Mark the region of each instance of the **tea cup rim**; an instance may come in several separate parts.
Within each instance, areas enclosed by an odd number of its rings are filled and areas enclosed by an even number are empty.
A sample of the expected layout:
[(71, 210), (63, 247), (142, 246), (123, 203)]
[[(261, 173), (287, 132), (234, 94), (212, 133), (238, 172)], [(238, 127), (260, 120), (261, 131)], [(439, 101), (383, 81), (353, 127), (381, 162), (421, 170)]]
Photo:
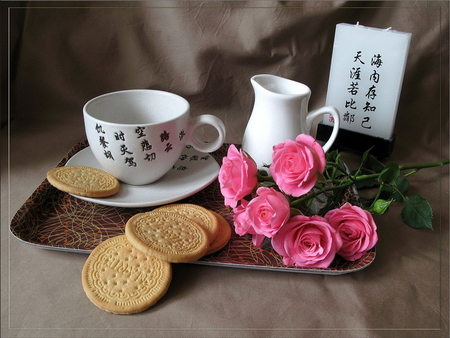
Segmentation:
[[(93, 119), (112, 126), (128, 126), (132, 127), (137, 126), (149, 126), (156, 125), (173, 121), (180, 118), (186, 114), (190, 109), (190, 105), (188, 101), (183, 97), (177, 94), (170, 92), (161, 90), (151, 89), (128, 89), (126, 90), (122, 90), (105, 93), (92, 98), (84, 104), (83, 109), (83, 114)], [(174, 117), (173, 118), (158, 122), (134, 123), (113, 122), (94, 116), (88, 112), (88, 108), (91, 104), (95, 102), (114, 95), (119, 95), (129, 93), (139, 93), (137, 92), (150, 93), (154, 93), (161, 94), (166, 96), (170, 96), (177, 99), (182, 102), (185, 106), (181, 113)]]

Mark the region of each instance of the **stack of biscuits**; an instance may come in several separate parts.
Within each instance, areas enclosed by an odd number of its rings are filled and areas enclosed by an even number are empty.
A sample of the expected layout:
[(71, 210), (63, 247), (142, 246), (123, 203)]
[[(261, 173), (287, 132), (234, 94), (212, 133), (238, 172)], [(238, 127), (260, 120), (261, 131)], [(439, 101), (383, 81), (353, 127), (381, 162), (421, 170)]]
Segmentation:
[(85, 264), (82, 273), (82, 284), (88, 298), (96, 305), (102, 309), (116, 314), (130, 314), (140, 312), (145, 310), (157, 302), (167, 291), (170, 283), (172, 274), (171, 263), (179, 263), (195, 261), (204, 256), (218, 251), (227, 244), (231, 236), (231, 229), (228, 223), (221, 215), (200, 206), (192, 204), (171, 204), (159, 208), (152, 211), (135, 215), (128, 220), (125, 229), (125, 235), (114, 237), (103, 242), (92, 251)]
[[(84, 291), (90, 300), (101, 309), (117, 314), (130, 314), (144, 311), (157, 302), (167, 292), (172, 276), (172, 263), (191, 262), (222, 249), (231, 238), (231, 229), (227, 221), (218, 213), (194, 204), (169, 204), (148, 212), (136, 214), (128, 220), (125, 229), (125, 234), (111, 238), (101, 243), (91, 252), (82, 270), (82, 283)], [(114, 194), (119, 190), (120, 184), (113, 176), (99, 169), (78, 166), (54, 168), (47, 173), (47, 179), (54, 186), (63, 191), (77, 195), (92, 197), (106, 197)]]

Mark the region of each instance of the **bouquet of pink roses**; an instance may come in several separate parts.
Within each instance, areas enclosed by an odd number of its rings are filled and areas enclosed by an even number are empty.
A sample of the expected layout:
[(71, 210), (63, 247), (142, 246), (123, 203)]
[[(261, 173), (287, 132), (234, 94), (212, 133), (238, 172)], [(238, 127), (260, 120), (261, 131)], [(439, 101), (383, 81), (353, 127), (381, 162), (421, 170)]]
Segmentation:
[[(273, 147), (272, 164), (267, 166), (270, 174), (265, 170), (259, 170), (249, 154), (237, 149), (235, 145), (230, 145), (227, 155), (223, 159), (218, 178), (225, 205), (233, 209), (235, 233), (241, 236), (250, 234), (254, 245), (261, 246), (265, 238), (270, 238), (273, 249), (283, 257), (284, 264), (289, 266), (327, 268), (337, 255), (349, 261), (358, 260), (378, 242), (377, 227), (372, 216), (372, 212), (385, 213), (393, 201), (400, 200), (405, 201), (404, 221), (414, 228), (431, 227), (431, 207), (420, 195), (406, 196), (409, 185), (405, 178), (423, 168), (447, 164), (449, 161), (415, 166), (399, 166), (391, 162), (384, 166), (367, 152), (363, 156), (363, 162), (359, 169), (349, 173), (337, 150), (326, 156), (321, 146), (310, 135), (300, 134), (295, 140), (288, 140)], [(351, 185), (358, 188), (371, 187), (378, 187), (376, 195), (372, 198), (354, 203), (347, 202), (345, 195)], [(322, 207), (315, 214), (308, 214), (307, 210), (314, 202)], [(412, 208), (413, 214), (421, 213), (420, 221), (408, 218)], [(404, 175), (400, 173), (406, 170), (412, 170)], [(362, 202), (366, 202), (365, 208)]]

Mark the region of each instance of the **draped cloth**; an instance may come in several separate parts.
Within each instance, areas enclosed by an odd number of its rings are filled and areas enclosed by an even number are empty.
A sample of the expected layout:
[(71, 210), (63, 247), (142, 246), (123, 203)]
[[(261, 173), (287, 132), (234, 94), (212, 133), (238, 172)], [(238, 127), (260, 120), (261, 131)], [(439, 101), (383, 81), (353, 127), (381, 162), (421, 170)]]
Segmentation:
[[(46, 336), (229, 337), (449, 337), (448, 167), (426, 170), (411, 177), (411, 193), (419, 193), (429, 200), (434, 212), (433, 230), (414, 231), (403, 224), (400, 215), (401, 205), (394, 204), (387, 215), (375, 216), (380, 237), (375, 262), (365, 270), (337, 277), (221, 268), (191, 265), (176, 265), (170, 291), (153, 309), (136, 316), (114, 316), (95, 308), (84, 295), (79, 276), (86, 257), (81, 254), (70, 255), (38, 249), (10, 238), (8, 228), (10, 219), (37, 186), (75, 143), (85, 138), (81, 109), (90, 98), (112, 91), (139, 88), (166, 90), (181, 95), (190, 102), (192, 116), (206, 113), (218, 116), (227, 125), (227, 143), (240, 143), (252, 109), (254, 95), (249, 80), (255, 74), (273, 74), (304, 83), (311, 88), (310, 111), (325, 104), (335, 28), (340, 22), (379, 28), (392, 28), (412, 35), (395, 127), (396, 143), (390, 159), (401, 164), (432, 162), (448, 158), (449, 104), (449, 20), (448, 1), (122, 1), (22, 2), (4, 1), (2, 5), (2, 231), (2, 263), (10, 267), (2, 275), (2, 310), (9, 319), (2, 326), (2, 336), (27, 337), (40, 332)], [(357, 155), (348, 153), (349, 165), (356, 165), (359, 159)]]

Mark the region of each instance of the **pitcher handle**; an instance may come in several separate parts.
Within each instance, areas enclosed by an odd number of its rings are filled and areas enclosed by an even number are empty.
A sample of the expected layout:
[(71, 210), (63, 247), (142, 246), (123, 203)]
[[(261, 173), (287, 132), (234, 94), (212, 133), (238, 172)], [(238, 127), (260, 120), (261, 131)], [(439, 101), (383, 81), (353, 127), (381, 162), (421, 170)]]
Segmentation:
[(332, 133), (329, 139), (323, 146), (324, 151), (326, 152), (329, 150), (336, 139), (340, 126), (340, 118), (339, 111), (335, 107), (329, 106), (325, 106), (307, 114), (306, 123), (309, 131), (311, 129), (312, 123), (317, 116), (324, 114), (331, 114), (334, 120), (334, 124)]

